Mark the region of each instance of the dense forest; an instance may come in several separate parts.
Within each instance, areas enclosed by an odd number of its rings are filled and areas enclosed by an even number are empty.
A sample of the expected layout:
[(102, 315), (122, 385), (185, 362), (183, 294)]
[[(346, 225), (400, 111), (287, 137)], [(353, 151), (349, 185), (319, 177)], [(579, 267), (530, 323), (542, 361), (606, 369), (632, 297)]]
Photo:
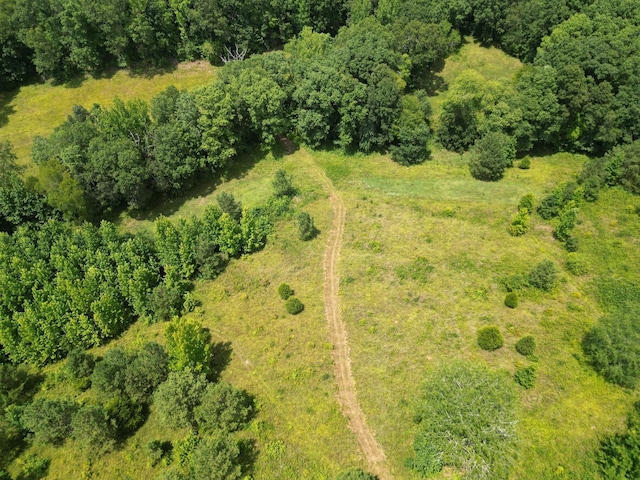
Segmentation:
[[(185, 60), (204, 59), (221, 66), (213, 83), (190, 91), (170, 87), (149, 101), (115, 99), (112, 106), (76, 107), (48, 137), (34, 137), (28, 176), (6, 141), (0, 142), (0, 361), (0, 469), (9, 465), (29, 442), (58, 446), (70, 437), (86, 447), (89, 458), (115, 448), (144, 424), (151, 404), (168, 428), (191, 428), (192, 434), (178, 445), (147, 445), (153, 462), (169, 465), (162, 478), (232, 478), (242, 478), (251, 471), (252, 443), (240, 432), (257, 412), (252, 395), (219, 380), (220, 369), (213, 364), (209, 331), (181, 316), (197, 307), (191, 291), (195, 279), (215, 279), (232, 259), (263, 249), (273, 229), (296, 212), (303, 241), (316, 235), (312, 217), (291, 205), (296, 192), (292, 178), (280, 170), (272, 180), (272, 195), (259, 206), (245, 207), (226, 193), (201, 216), (175, 222), (159, 217), (152, 233), (123, 234), (108, 220), (123, 210), (140, 214), (154, 202), (183, 194), (203, 179), (221, 175), (251, 151), (276, 151), (291, 140), (317, 150), (340, 150), (344, 155), (382, 153), (404, 167), (428, 162), (434, 147), (469, 156), (469, 174), (479, 181), (499, 182), (516, 160), (526, 169), (529, 153), (576, 152), (589, 155), (579, 176), (557, 187), (534, 208), (533, 198), (522, 198), (508, 233), (523, 236), (533, 213), (554, 222), (553, 235), (569, 253), (579, 249), (573, 233), (583, 203), (596, 201), (603, 189), (616, 186), (640, 195), (640, 3), (630, 0), (465, 0), (237, 1), (137, 1), (0, 0), (0, 89), (7, 91), (36, 80), (63, 83), (79, 74), (104, 75), (114, 68), (152, 69)], [(406, 465), (424, 477), (454, 465), (472, 478), (508, 478), (516, 447), (512, 425), (514, 394), (494, 373), (479, 367), (456, 364), (428, 377), (422, 402), (434, 404), (433, 390), (453, 395), (461, 417), (478, 418), (465, 409), (470, 399), (486, 391), (487, 423), (506, 423), (496, 435), (478, 438), (461, 454), (434, 411), (420, 410), (414, 457)], [(634, 390), (640, 380), (639, 286), (613, 283), (601, 286), (607, 313), (581, 340), (585, 361), (609, 382)], [(448, 88), (436, 117), (430, 99), (443, 86), (438, 75), (446, 59), (471, 38), (517, 57), (525, 64), (509, 82), (490, 81), (474, 70), (463, 71)], [(640, 469), (637, 408), (630, 413), (627, 432), (603, 438), (597, 456), (602, 478), (636, 478)], [(167, 322), (165, 347), (152, 342), (127, 351), (115, 346), (98, 359), (85, 351), (118, 336), (134, 322)], [(60, 380), (89, 395), (86, 403), (36, 396), (43, 366), (64, 360)], [(548, 292), (555, 282), (554, 265), (542, 262), (527, 275), (506, 280), (511, 294), (525, 286)], [(37, 478), (48, 462), (32, 457), (24, 478)], [(464, 392), (448, 392), (445, 383), (470, 385)], [(365, 472), (353, 471), (340, 478), (367, 478)], [(522, 372), (525, 384), (535, 374)]]

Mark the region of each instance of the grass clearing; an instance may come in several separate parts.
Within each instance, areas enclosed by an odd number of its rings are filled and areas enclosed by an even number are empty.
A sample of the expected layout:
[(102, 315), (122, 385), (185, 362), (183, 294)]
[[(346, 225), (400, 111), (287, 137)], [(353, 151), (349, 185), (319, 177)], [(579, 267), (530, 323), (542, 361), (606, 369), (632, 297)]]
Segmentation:
[(55, 85), (50, 81), (39, 84), (26, 85), (12, 92), (0, 93), (0, 140), (10, 140), (20, 163), (26, 165), (30, 162), (30, 152), (33, 136), (48, 136), (55, 127), (62, 123), (71, 112), (72, 107), (77, 104), (89, 108), (95, 103), (105, 106), (110, 106), (116, 96), (124, 100), (139, 98), (148, 100), (171, 85), (175, 85), (179, 89), (189, 89), (209, 83), (215, 78), (215, 68), (206, 61), (179, 63), (173, 70), (141, 75), (127, 70), (117, 70), (113, 75), (102, 78), (81, 77), (62, 85)]

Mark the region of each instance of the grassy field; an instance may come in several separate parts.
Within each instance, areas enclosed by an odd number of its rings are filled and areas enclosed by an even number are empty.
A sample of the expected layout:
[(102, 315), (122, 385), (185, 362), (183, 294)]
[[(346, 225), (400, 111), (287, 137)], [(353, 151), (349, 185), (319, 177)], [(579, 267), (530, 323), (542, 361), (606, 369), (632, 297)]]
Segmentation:
[[(321, 233), (308, 243), (298, 240), (292, 214), (280, 222), (263, 251), (233, 261), (217, 280), (197, 283), (194, 294), (203, 304), (194, 314), (211, 330), (219, 356), (231, 355), (222, 377), (255, 395), (260, 411), (246, 434), (255, 439), (258, 455), (252, 477), (256, 480), (287, 479), (332, 479), (339, 470), (353, 466), (366, 467), (338, 405), (331, 353), (324, 314), (322, 261), (332, 217), (331, 205), (310, 163), (320, 165), (335, 185), (346, 206), (346, 228), (340, 263), (340, 302), (349, 337), (353, 371), (362, 408), (388, 458), (394, 478), (409, 480), (416, 476), (403, 465), (412, 452), (414, 411), (424, 373), (435, 364), (460, 357), (509, 371), (532, 363), (514, 351), (516, 340), (528, 333), (536, 337), (538, 380), (533, 390), (520, 390), (519, 433), (521, 452), (512, 475), (513, 479), (595, 479), (593, 454), (600, 436), (622, 428), (627, 410), (638, 394), (607, 384), (584, 363), (579, 343), (584, 333), (603, 313), (593, 294), (598, 278), (638, 278), (640, 223), (634, 209), (640, 201), (617, 188), (604, 193), (598, 202), (581, 206), (576, 235), (590, 272), (577, 278), (566, 271), (567, 253), (552, 236), (553, 224), (533, 215), (529, 234), (513, 238), (506, 232), (521, 197), (531, 192), (539, 202), (557, 183), (571, 179), (586, 159), (582, 156), (567, 154), (531, 158), (531, 170), (509, 169), (501, 182), (483, 183), (469, 177), (466, 157), (435, 149), (432, 161), (406, 169), (379, 155), (347, 157), (339, 153), (299, 151), (279, 159), (269, 153), (246, 159), (219, 178), (206, 180), (183, 197), (161, 204), (136, 219), (125, 213), (117, 221), (124, 231), (150, 230), (159, 214), (175, 219), (201, 213), (221, 191), (231, 192), (247, 206), (259, 204), (270, 195), (272, 174), (281, 167), (291, 173), (299, 190), (293, 211), (309, 211)], [(182, 78), (174, 83), (184, 87), (209, 81), (214, 72), (199, 64), (149, 79), (117, 73), (109, 80), (87, 80), (69, 92), (93, 88), (82, 97), (64, 96), (67, 87), (27, 86), (5, 104), (16, 108), (0, 131), (19, 146), (24, 160), (32, 134), (46, 134), (65, 117), (72, 103), (107, 103), (115, 94), (127, 99), (143, 91), (146, 98), (170, 85), (169, 75)], [(160, 469), (149, 467), (143, 446), (151, 440), (178, 440), (187, 432), (162, 430), (152, 410), (148, 422), (118, 450), (92, 463), (77, 455), (70, 440), (63, 448), (31, 449), (52, 460), (48, 478), (152, 479)], [(520, 66), (497, 50), (468, 43), (446, 65), (441, 75), (448, 82), (466, 68), (476, 68), (490, 80), (508, 79)], [(525, 289), (515, 310), (505, 307), (501, 279), (514, 273), (524, 273), (541, 260), (550, 259), (561, 269), (559, 285), (551, 293)], [(163, 341), (164, 325), (134, 325), (120, 338), (97, 353), (116, 344), (137, 345), (147, 340)], [(476, 345), (477, 328), (489, 324), (498, 324), (505, 337), (505, 347), (489, 354)], [(52, 100), (65, 97), (66, 107), (55, 105), (57, 120), (42, 119), (30, 126), (27, 117), (37, 98)], [(282, 281), (290, 284), (307, 308), (299, 316), (289, 316), (275, 290)], [(51, 393), (74, 394), (58, 384)], [(433, 103), (437, 104), (447, 94), (445, 88)], [(407, 273), (419, 270), (414, 280)], [(33, 130), (21, 132), (20, 124)]]
[(74, 105), (78, 104), (89, 108), (95, 103), (108, 107), (116, 96), (124, 100), (136, 98), (150, 99), (155, 95), (169, 86), (174, 85), (180, 89), (188, 89), (208, 83), (215, 77), (215, 69), (207, 61), (180, 63), (172, 70), (143, 74), (136, 74), (126, 70), (117, 70), (112, 75), (101, 78), (82, 77), (63, 85), (54, 85), (51, 81), (44, 83), (24, 86), (15, 91), (7, 93), (0, 93), (0, 140), (12, 142), (20, 163), (28, 164), (31, 145), (34, 136), (45, 136), (51, 133), (55, 127), (64, 121)]

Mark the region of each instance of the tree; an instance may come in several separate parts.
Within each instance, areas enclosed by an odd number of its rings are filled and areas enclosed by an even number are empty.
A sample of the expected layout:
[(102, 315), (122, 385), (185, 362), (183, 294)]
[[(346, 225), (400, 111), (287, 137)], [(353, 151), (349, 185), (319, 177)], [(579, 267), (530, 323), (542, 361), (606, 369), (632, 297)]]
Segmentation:
[(194, 410), (194, 417), (199, 429), (204, 432), (226, 431), (233, 432), (244, 428), (255, 412), (252, 399), (245, 391), (237, 389), (225, 382), (208, 383), (199, 405)]
[(310, 240), (317, 234), (317, 230), (315, 227), (313, 219), (309, 213), (305, 212), (300, 212), (297, 217), (298, 229), (299, 238), (304, 241)]
[(544, 260), (535, 266), (530, 272), (528, 276), (528, 281), (531, 286), (549, 292), (555, 287), (558, 272), (554, 263), (549, 260)]
[(236, 201), (232, 193), (223, 192), (215, 197), (219, 207), (222, 212), (227, 214), (233, 219), (237, 222), (239, 222), (242, 215), (242, 204), (238, 201)]
[(128, 397), (135, 402), (145, 402), (149, 400), (153, 392), (157, 386), (166, 380), (169, 371), (168, 368), (169, 357), (162, 346), (153, 342), (149, 342), (144, 344), (140, 350), (136, 351), (133, 359), (126, 368), (125, 375), (125, 392)]
[(71, 402), (64, 400), (40, 398), (25, 407), (21, 417), (21, 423), (24, 429), (33, 433), (35, 443), (59, 445), (72, 434), (72, 430), (71, 424), (73, 416), (77, 409), (77, 405)]
[(102, 359), (96, 363), (91, 378), (91, 383), (93, 387), (106, 396), (123, 395), (127, 387), (127, 380), (126, 371), (133, 359), (133, 356), (120, 347), (114, 347), (107, 352)]
[(503, 178), (505, 170), (512, 165), (516, 155), (515, 143), (513, 139), (502, 133), (498, 132), (490, 132), (476, 142), (471, 152), (472, 156), (469, 165), (469, 169), (472, 176), (477, 179), (485, 181), (496, 181)]
[(211, 374), (211, 366), (212, 356), (210, 340), (211, 336), (208, 330), (202, 327), (202, 323), (194, 319), (185, 317), (175, 319), (168, 324), (165, 332), (166, 342), (166, 346), (170, 359), (170, 366), (172, 370), (177, 371), (186, 370), (207, 375)]
[(114, 427), (109, 421), (105, 412), (101, 407), (93, 405), (85, 405), (75, 412), (72, 418), (71, 425), (73, 433), (73, 437), (77, 442), (80, 448), (90, 457), (99, 456), (110, 450), (114, 446), (115, 431)]
[(239, 442), (232, 436), (223, 432), (217, 432), (211, 437), (202, 439), (195, 447), (191, 456), (191, 466), (194, 480), (233, 480), (242, 478), (242, 471), (240, 463), (241, 452)]
[(274, 195), (278, 197), (289, 196), (293, 196), (296, 190), (293, 186), (292, 181), (292, 177), (283, 170), (281, 169), (276, 171), (272, 184), (274, 191)]
[(197, 374), (190, 371), (186, 370), (169, 373), (167, 380), (158, 386), (153, 396), (153, 402), (155, 407), (162, 422), (169, 428), (183, 428), (195, 426), (194, 410), (201, 402), (202, 397), (207, 387), (208, 382), (204, 374)]

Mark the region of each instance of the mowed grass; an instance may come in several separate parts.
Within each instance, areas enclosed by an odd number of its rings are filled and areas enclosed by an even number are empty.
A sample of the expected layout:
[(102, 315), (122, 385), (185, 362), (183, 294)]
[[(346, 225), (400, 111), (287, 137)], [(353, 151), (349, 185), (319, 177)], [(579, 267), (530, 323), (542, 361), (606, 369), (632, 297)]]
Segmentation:
[(64, 85), (55, 85), (50, 81), (43, 83), (24, 86), (13, 92), (0, 93), (0, 140), (11, 141), (20, 163), (28, 165), (33, 136), (48, 136), (55, 127), (62, 123), (71, 112), (73, 106), (77, 104), (89, 108), (95, 103), (105, 106), (110, 106), (116, 96), (124, 100), (130, 100), (137, 98), (148, 100), (172, 84), (179, 89), (189, 89), (211, 82), (215, 77), (215, 68), (206, 61), (180, 63), (173, 70), (144, 74), (137, 74), (127, 70), (117, 70), (110, 76), (103, 78), (80, 77)]
[[(352, 159), (323, 152), (315, 156), (342, 194), (348, 214), (341, 263), (341, 308), (349, 333), (353, 370), (363, 410), (390, 460), (395, 479), (415, 478), (403, 464), (411, 454), (415, 431), (412, 419), (424, 372), (435, 364), (459, 357), (513, 373), (518, 366), (536, 364), (539, 378), (533, 390), (520, 390), (521, 407), (519, 433), (522, 448), (512, 478), (527, 479), (558, 478), (594, 478), (595, 466), (593, 455), (601, 436), (621, 428), (634, 395), (604, 382), (587, 366), (581, 356), (580, 342), (585, 331), (603, 314), (591, 294), (594, 277), (614, 273), (626, 260), (632, 277), (640, 264), (636, 251), (640, 228), (629, 196), (619, 191), (583, 208), (576, 232), (591, 269), (589, 276), (574, 277), (563, 268), (568, 255), (552, 235), (552, 224), (533, 215), (530, 233), (516, 239), (506, 232), (521, 195), (533, 192), (538, 202), (557, 183), (569, 180), (581, 167), (584, 157), (566, 154), (532, 159), (531, 170), (510, 169), (502, 182), (486, 183), (471, 179), (463, 157), (436, 153), (434, 160), (417, 167), (404, 168), (379, 155)], [(527, 273), (535, 264), (546, 259), (552, 260), (561, 271), (558, 287), (549, 294), (529, 289), (522, 292), (517, 309), (504, 307), (505, 290), (500, 279), (516, 273)], [(475, 340), (478, 327), (496, 323), (505, 337), (505, 347), (491, 353), (480, 350)], [(538, 343), (537, 362), (531, 362), (514, 351), (515, 342), (524, 335), (533, 335)], [(423, 280), (413, 280), (402, 273), (420, 257), (432, 267), (424, 269)]]

